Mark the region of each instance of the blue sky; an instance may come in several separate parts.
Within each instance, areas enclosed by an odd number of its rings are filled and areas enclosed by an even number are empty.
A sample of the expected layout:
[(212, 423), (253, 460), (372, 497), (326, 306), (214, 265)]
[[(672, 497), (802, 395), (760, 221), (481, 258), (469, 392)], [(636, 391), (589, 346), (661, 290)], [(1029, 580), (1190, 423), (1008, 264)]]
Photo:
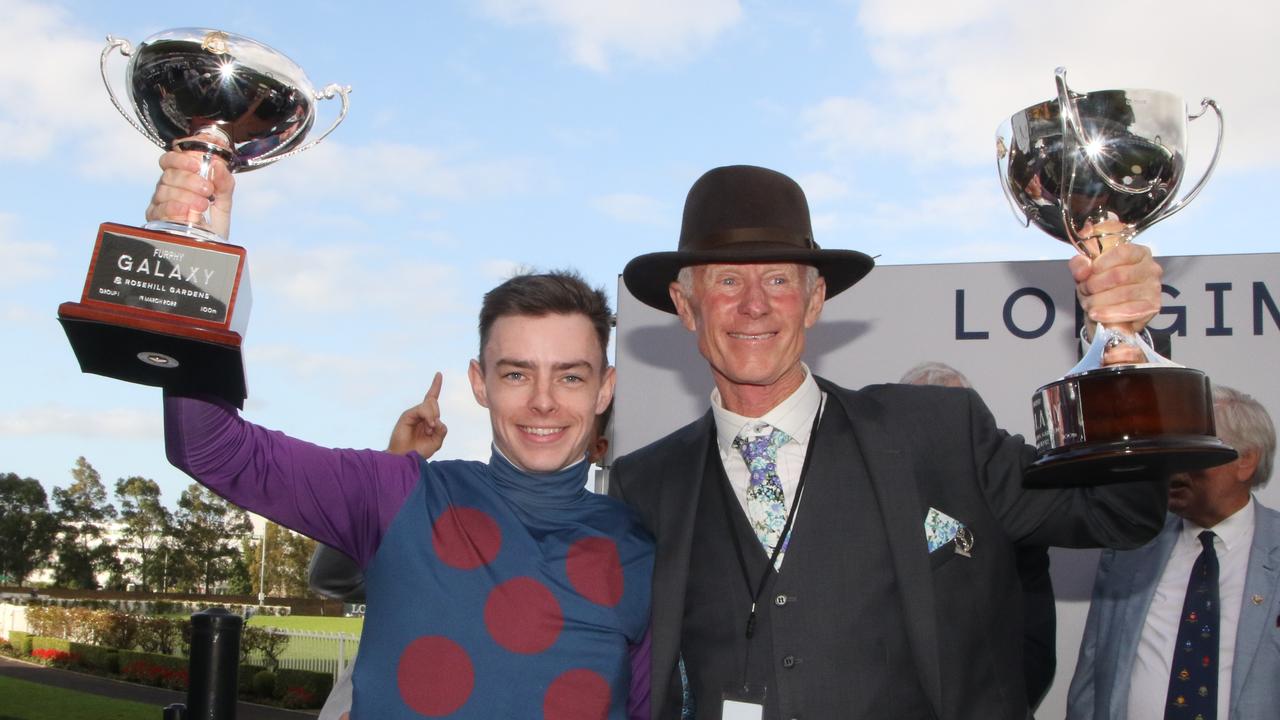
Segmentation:
[[(436, 369), (445, 372), (446, 456), (487, 456), (488, 420), (465, 387), (465, 364), (475, 353), (475, 315), (481, 294), (517, 267), (575, 267), (613, 293), (621, 266), (638, 253), (674, 248), (684, 193), (701, 172), (722, 164), (757, 163), (791, 174), (808, 190), (819, 244), (867, 251), (888, 264), (1066, 258), (1071, 250), (1015, 223), (998, 191), (992, 159), (994, 129), (1005, 115), (1052, 96), (1054, 67), (1065, 64), (1078, 90), (1147, 86), (1220, 101), (1229, 123), (1223, 160), (1203, 194), (1186, 211), (1142, 236), (1160, 255), (1275, 251), (1268, 209), (1280, 152), (1271, 122), (1280, 100), (1277, 5), (1265, 2), (1101, 1), (1032, 4), (1002, 0), (767, 3), (724, 0), (491, 0), (409, 3), (314, 3), (33, 2), (0, 0), (0, 153), (4, 190), (0, 195), (0, 471), (39, 478), (47, 488), (67, 485), (76, 456), (85, 455), (109, 482), (136, 473), (158, 480), (170, 505), (189, 481), (163, 459), (158, 390), (81, 374), (55, 316), (58, 303), (78, 299), (99, 222), (139, 223), (155, 180), (158, 151), (117, 115), (102, 86), (96, 62), (108, 33), (136, 42), (167, 28), (201, 25), (249, 35), (291, 56), (318, 87), (335, 81), (353, 86), (350, 117), (323, 145), (275, 166), (240, 176), (231, 240), (248, 248), (254, 300), (246, 342), (251, 420), (330, 446), (381, 447), (397, 413), (420, 398)], [(1209, 156), (1212, 127), (1192, 124), (1191, 177)], [(324, 102), (318, 126), (333, 118), (337, 103)], [(124, 62), (116, 57), (111, 73), (122, 79)]]

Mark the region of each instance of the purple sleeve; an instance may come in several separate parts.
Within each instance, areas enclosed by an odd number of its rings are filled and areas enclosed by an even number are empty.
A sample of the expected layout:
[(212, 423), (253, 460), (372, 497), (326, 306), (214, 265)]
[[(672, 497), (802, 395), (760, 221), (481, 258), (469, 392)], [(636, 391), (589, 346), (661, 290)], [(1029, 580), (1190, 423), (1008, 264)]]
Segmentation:
[(170, 462), (219, 495), (233, 503), (344, 552), (364, 567), (375, 553), (383, 533), (418, 480), (420, 474), (417, 455), (400, 456), (373, 450), (339, 450), (320, 447), (244, 421), (230, 405), (218, 399), (177, 397), (166, 392), (164, 402), (166, 453)]
[(628, 719), (633, 720), (649, 720), (650, 716), (651, 668), (651, 634), (652, 630), (651, 626), (646, 631), (640, 643), (635, 645), (629, 645), (629, 650), (631, 666), (631, 683), (628, 701)]

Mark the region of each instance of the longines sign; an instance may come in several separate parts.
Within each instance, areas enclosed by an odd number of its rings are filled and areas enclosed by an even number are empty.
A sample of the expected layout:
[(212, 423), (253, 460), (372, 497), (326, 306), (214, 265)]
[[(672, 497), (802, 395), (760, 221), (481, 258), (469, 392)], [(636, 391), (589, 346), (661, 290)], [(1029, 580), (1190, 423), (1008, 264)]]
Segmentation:
[[(1202, 285), (1203, 297), (1183, 297), (1183, 291), (1174, 285), (1163, 284), (1164, 301), (1161, 313), (1149, 326), (1152, 331), (1172, 333), (1176, 337), (1184, 337), (1191, 333), (1199, 333), (1206, 337), (1233, 336), (1238, 329), (1227, 322), (1227, 307), (1242, 304), (1249, 309), (1249, 323), (1239, 331), (1257, 335), (1280, 331), (1280, 311), (1272, 291), (1266, 280), (1254, 280), (1244, 285), (1234, 282), (1207, 282)], [(1052, 331), (1058, 313), (1053, 297), (1039, 287), (1021, 287), (1009, 292), (997, 313), (1004, 330), (1014, 337), (1025, 339), (1036, 339)], [(968, 314), (984, 318), (998, 316), (994, 308), (968, 308), (966, 287), (954, 289), (955, 340), (984, 340), (990, 337), (990, 330)], [(1210, 323), (1201, 327), (1188, 328), (1187, 303), (1208, 307)], [(1071, 304), (1074, 309), (1074, 333), (1079, 331), (1084, 316), (1073, 297)], [(1019, 309), (1026, 309), (1033, 321), (1020, 324), (1016, 319)]]

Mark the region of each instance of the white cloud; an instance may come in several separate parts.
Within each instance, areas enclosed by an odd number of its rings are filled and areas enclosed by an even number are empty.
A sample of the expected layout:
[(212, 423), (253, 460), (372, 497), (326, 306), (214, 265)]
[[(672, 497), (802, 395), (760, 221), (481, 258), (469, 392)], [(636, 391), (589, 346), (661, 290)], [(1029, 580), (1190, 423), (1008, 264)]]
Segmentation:
[(527, 265), (516, 261), (505, 259), (495, 259), (484, 262), (480, 269), (481, 275), (491, 283), (499, 283), (508, 279), (521, 272), (532, 269)]
[[(359, 378), (369, 375), (371, 366), (369, 356), (353, 353), (333, 353), (308, 350), (291, 345), (254, 343), (246, 348), (249, 359), (246, 364), (253, 366), (260, 364), (284, 368), (291, 374), (304, 377), (339, 378)], [(386, 357), (379, 353), (379, 370), (383, 372), (402, 369), (408, 365), (401, 358), (388, 362)]]
[(823, 172), (808, 173), (795, 178), (804, 190), (806, 197), (811, 205), (816, 205), (828, 201), (841, 199), (849, 195), (849, 186), (844, 180), (832, 174)]
[(598, 72), (608, 71), (612, 54), (626, 55), (643, 61), (667, 62), (687, 56), (709, 44), (721, 33), (741, 19), (742, 10), (737, 0), (538, 0), (484, 0), (483, 8), (492, 16), (509, 23), (548, 24), (563, 34), (563, 42), (574, 62)]
[(315, 314), (350, 313), (404, 313), (417, 316), (423, 307), (431, 307), (433, 313), (445, 314), (459, 311), (461, 294), (457, 282), (459, 271), (453, 266), (405, 258), (403, 254), (382, 246), (367, 244), (349, 244), (306, 247), (287, 245), (262, 246), (253, 253), (253, 271), (255, 285), (282, 295), (291, 305), (290, 311)]
[[(0, 43), (6, 59), (0, 66), (0, 135), (8, 140), (0, 145), (0, 160), (34, 162), (57, 154), (65, 162), (79, 162), (83, 173), (117, 178), (144, 171), (154, 173), (154, 155), (149, 161), (145, 150), (147, 143), (113, 108), (94, 62), (106, 44), (104, 39), (82, 26), (65, 9), (42, 3), (7, 0), (0, 2)], [(124, 58), (113, 53), (107, 69), (123, 77)]]
[(238, 188), (252, 187), (250, 191), (237, 192), (237, 205), (257, 214), (268, 214), (283, 205), (298, 202), (298, 197), (313, 203), (324, 203), (339, 198), (342, 208), (373, 214), (420, 213), (419, 203), (425, 199), (460, 201), (486, 197), (519, 190), (527, 186), (531, 174), (526, 161), (520, 159), (490, 160), (465, 159), (433, 148), (406, 144), (382, 143), (355, 146), (328, 139), (310, 150), (243, 177)]
[(616, 193), (595, 198), (591, 201), (595, 208), (606, 215), (621, 222), (663, 226), (669, 221), (668, 209), (659, 200), (646, 195), (627, 193)]
[(0, 213), (0, 268), (4, 268), (5, 276), (13, 284), (27, 282), (50, 276), (58, 256), (58, 250), (50, 244), (17, 240), (17, 217), (10, 213)]
[(0, 434), (29, 436), (42, 435), (64, 435), (116, 439), (153, 440), (162, 434), (162, 423), (159, 414), (153, 410), (121, 409), (89, 410), (53, 404), (24, 408), (10, 413), (0, 414)]
[[(1053, 68), (1066, 65), (1076, 90), (1153, 87), (1178, 93), (1195, 106), (1206, 94), (1218, 100), (1227, 115), (1227, 137), (1223, 159), (1225, 166), (1262, 167), (1280, 162), (1280, 147), (1271, 141), (1271, 113), (1280, 102), (1280, 86), (1266, 78), (1280, 67), (1274, 39), (1280, 32), (1280, 6), (1270, 3), (1203, 3), (1192, 0), (1174, 0), (1164, 3), (1088, 0), (1038, 7), (1032, 12), (1014, 0), (973, 0), (941, 4), (927, 0), (866, 0), (857, 16), (872, 58), (883, 74), (874, 84), (815, 102), (802, 116), (807, 138), (833, 154), (884, 152), (909, 156), (919, 163), (989, 164), (994, 129), (1005, 116), (1054, 95)], [(1190, 155), (1203, 158), (1209, 154), (1212, 132), (1194, 136)]]

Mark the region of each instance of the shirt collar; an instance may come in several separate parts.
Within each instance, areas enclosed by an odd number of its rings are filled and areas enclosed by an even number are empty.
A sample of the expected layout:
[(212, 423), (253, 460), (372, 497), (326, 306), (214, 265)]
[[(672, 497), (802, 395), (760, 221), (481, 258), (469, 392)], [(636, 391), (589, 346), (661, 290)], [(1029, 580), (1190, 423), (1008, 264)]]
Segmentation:
[(1184, 541), (1189, 540), (1198, 543), (1198, 535), (1206, 529), (1213, 531), (1216, 536), (1221, 539), (1227, 551), (1231, 551), (1242, 545), (1246, 545), (1251, 542), (1255, 521), (1254, 499), (1251, 495), (1247, 504), (1237, 511), (1211, 528), (1203, 528), (1188, 520), (1183, 519), (1181, 532)]
[(732, 447), (734, 439), (747, 425), (763, 422), (788, 434), (794, 442), (807, 446), (814, 418), (821, 403), (821, 392), (808, 366), (800, 363), (806, 375), (800, 386), (779, 404), (759, 418), (746, 417), (725, 409), (718, 389), (713, 389), (711, 395), (711, 405), (717, 431), (717, 441), (722, 453), (727, 453)]

